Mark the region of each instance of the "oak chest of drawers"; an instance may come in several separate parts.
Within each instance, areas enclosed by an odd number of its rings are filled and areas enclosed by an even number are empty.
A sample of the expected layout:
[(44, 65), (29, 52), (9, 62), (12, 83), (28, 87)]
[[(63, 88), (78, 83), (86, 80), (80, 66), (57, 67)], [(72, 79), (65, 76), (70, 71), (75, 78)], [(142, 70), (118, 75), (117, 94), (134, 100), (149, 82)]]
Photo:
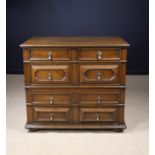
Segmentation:
[(129, 44), (119, 37), (33, 37), (19, 46), (23, 48), (23, 58), (25, 82), (26, 99), (27, 119), (26, 128), (32, 131), (38, 129), (111, 129), (117, 131), (121, 131), (126, 128), (124, 120), (125, 106), (125, 90), (126, 68), (126, 64), (127, 48)]

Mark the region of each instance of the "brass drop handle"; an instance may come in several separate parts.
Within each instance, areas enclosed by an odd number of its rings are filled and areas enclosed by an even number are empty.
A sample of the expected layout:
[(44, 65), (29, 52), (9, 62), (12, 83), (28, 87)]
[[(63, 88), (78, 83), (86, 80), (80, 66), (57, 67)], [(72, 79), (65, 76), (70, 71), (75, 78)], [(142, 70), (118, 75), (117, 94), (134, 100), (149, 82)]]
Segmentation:
[(101, 80), (101, 77), (102, 73), (98, 72), (96, 73), (97, 79), (97, 80)]
[(48, 55), (48, 60), (52, 60), (53, 59), (52, 52), (49, 52)]
[(54, 97), (52, 96), (50, 97), (49, 98), (49, 103), (52, 104), (53, 104)]
[(96, 116), (96, 120), (99, 121), (100, 120), (99, 115), (97, 112)]
[(96, 101), (97, 104), (101, 104), (101, 97), (99, 96), (97, 96)]
[(52, 80), (52, 76), (50, 72), (48, 75), (48, 80)]
[(97, 53), (97, 59), (100, 60), (102, 59), (102, 54), (103, 54), (101, 50), (98, 50)]
[(50, 118), (51, 121), (55, 120), (54, 119), (54, 115), (51, 115)]

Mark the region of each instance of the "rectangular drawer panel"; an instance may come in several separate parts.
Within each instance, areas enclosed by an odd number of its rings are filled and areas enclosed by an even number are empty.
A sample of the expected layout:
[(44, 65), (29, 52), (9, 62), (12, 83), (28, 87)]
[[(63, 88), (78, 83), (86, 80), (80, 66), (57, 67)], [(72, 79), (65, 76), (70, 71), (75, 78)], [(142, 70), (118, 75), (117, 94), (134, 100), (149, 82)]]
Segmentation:
[(70, 70), (70, 66), (69, 64), (59, 65), (61, 64), (54, 65), (50, 64), (52, 65), (49, 65), (45, 64), (47, 65), (32, 64), (31, 67), (31, 82), (35, 84), (63, 84), (61, 83), (69, 84), (70, 82), (70, 78), (69, 76), (70, 72), (71, 68)]
[(31, 49), (30, 50), (30, 60), (33, 61), (64, 61), (71, 60), (71, 53), (70, 49), (56, 48), (55, 49), (51, 48), (33, 48)]
[(106, 60), (120, 60), (121, 56), (120, 55), (120, 49), (118, 48), (81, 48), (83, 49), (79, 49), (78, 52), (79, 52), (78, 59), (82, 61), (96, 61), (97, 59), (97, 61), (101, 60), (99, 61)]
[(33, 104), (43, 104), (58, 105), (66, 105), (71, 104), (71, 94), (66, 94), (54, 93), (52, 94), (33, 94), (31, 95), (31, 99)]
[(89, 83), (100, 84), (117, 83), (119, 83), (119, 75), (120, 65), (115, 63), (116, 64), (93, 64), (95, 65), (87, 64), (81, 64), (80, 67), (80, 83), (84, 83), (85, 84)]
[(55, 108), (51, 107), (53, 108), (49, 107), (35, 107), (33, 108), (34, 112), (34, 122), (69, 122), (71, 119), (71, 110), (70, 108), (54, 107)]
[(117, 120), (117, 115), (118, 111), (116, 107), (108, 108), (103, 108), (99, 107), (101, 108), (80, 108), (80, 122), (116, 122)]
[(79, 104), (82, 105), (102, 105), (109, 104), (107, 105), (114, 104), (119, 104), (120, 99), (120, 95), (119, 91), (117, 92), (107, 92), (103, 93), (101, 90), (101, 92), (89, 93), (80, 93), (79, 96)]

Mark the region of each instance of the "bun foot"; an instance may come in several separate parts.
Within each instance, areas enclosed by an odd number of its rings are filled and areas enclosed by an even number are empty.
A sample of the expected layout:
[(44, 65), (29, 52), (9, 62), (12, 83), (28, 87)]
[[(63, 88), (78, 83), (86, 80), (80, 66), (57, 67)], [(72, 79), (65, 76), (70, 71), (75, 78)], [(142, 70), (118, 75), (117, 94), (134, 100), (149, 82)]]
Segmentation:
[(30, 128), (32, 129), (28, 129), (30, 133), (31, 132), (36, 132), (38, 130), (36, 129)]
[(115, 132), (123, 132), (123, 129), (114, 129)]

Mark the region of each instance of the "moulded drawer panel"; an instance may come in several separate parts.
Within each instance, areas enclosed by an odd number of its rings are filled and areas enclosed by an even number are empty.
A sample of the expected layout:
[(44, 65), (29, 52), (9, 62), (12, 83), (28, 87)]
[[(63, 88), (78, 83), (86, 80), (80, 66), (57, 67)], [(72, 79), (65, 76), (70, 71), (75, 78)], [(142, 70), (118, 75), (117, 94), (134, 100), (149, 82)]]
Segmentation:
[(80, 83), (87, 84), (87, 83), (91, 84), (89, 83), (100, 84), (111, 84), (109, 83), (114, 84), (119, 83), (119, 75), (120, 65), (118, 64), (93, 64), (95, 65), (89, 64), (81, 64), (80, 67)]
[(71, 110), (70, 108), (54, 107), (55, 108), (51, 107), (53, 108), (49, 107), (36, 107), (36, 106), (33, 108), (34, 112), (34, 122), (68, 122), (72, 119), (71, 116)]
[(99, 107), (101, 108), (80, 108), (80, 122), (116, 122), (117, 120), (117, 112), (118, 112), (116, 107), (107, 108), (103, 108)]
[(52, 49), (54, 48), (33, 48), (31, 49), (30, 50), (30, 60), (33, 61), (66, 61), (71, 60), (71, 53), (70, 49), (56, 48)]
[(78, 49), (78, 59), (81, 61), (101, 61), (106, 60), (104, 61), (109, 60), (120, 60), (121, 58), (120, 49), (118, 48), (80, 48), (82, 49)]
[(70, 75), (68, 74), (71, 74), (70, 69), (70, 65), (68, 64), (69, 65), (64, 64), (60, 65), (46, 65), (32, 64), (31, 67), (31, 82), (35, 84), (69, 84), (70, 82)]
[(120, 103), (120, 93), (118, 89), (118, 92), (110, 92), (110, 89), (109, 92), (93, 92), (95, 93), (89, 92), (91, 93), (80, 92), (79, 97), (79, 104), (82, 105), (103, 105), (118, 104)]
[(31, 100), (33, 104), (42, 104), (57, 105), (66, 105), (71, 104), (71, 98), (72, 98), (71, 94), (61, 94), (57, 92), (58, 93), (43, 94), (32, 94), (31, 96)]

